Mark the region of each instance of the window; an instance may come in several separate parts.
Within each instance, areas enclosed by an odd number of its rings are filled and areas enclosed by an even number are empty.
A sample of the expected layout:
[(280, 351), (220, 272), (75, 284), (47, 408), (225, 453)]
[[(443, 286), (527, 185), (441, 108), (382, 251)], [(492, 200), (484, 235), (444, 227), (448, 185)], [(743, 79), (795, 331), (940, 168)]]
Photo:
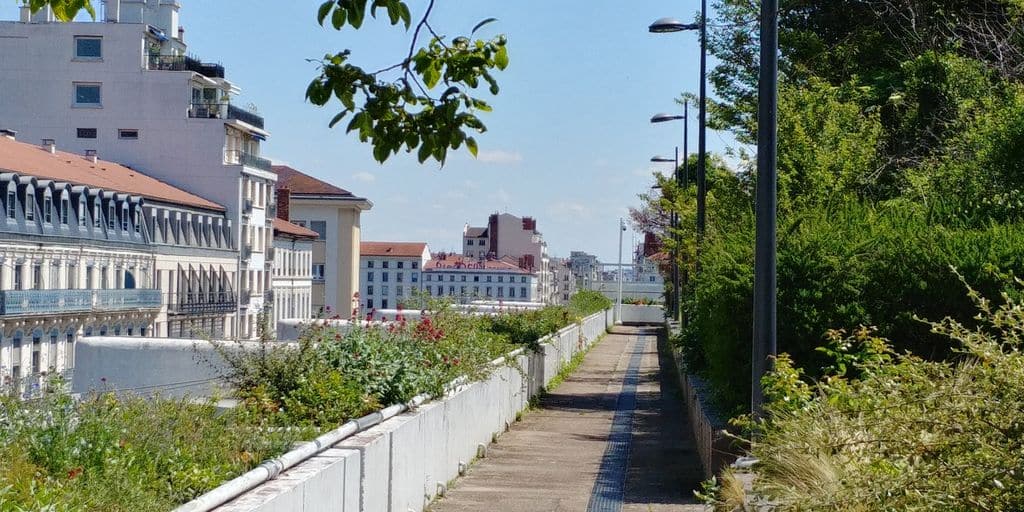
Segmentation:
[(437, 288), (437, 294), (438, 296), (442, 296), (443, 294), (443, 286), (439, 285)]
[(515, 298), (516, 296), (515, 291), (516, 291), (514, 287), (509, 287), (509, 297), (511, 298)]
[(95, 83), (74, 83), (74, 106), (85, 107), (97, 107), (101, 106), (101, 84)]
[(498, 287), (497, 290), (497, 295), (499, 298), (503, 298), (504, 296), (504, 288), (502, 287)]
[(43, 217), (44, 223), (48, 224), (52, 224), (52, 200), (50, 196), (45, 196), (43, 204)]
[(402, 285), (398, 285), (397, 287), (396, 285), (396, 294), (399, 298), (404, 296), (404, 288)]
[(374, 289), (373, 285), (368, 285), (366, 289), (366, 294), (369, 295), (373, 295), (374, 293)]
[(430, 282), (432, 279), (432, 275), (430, 274), (426, 274), (425, 279), (425, 281)]
[(475, 282), (479, 282), (480, 280), (480, 276), (473, 276), (473, 281)]
[(139, 130), (135, 129), (118, 129), (118, 138), (124, 140), (137, 140), (139, 137)]
[(522, 298), (526, 298), (528, 296), (526, 287), (521, 287), (520, 290), (520, 295)]
[(382, 261), (382, 267), (380, 268), (385, 268), (385, 269), (389, 268), (389, 261), (384, 260), (386, 261)]
[(492, 282), (493, 276), (488, 275), (487, 277), (486, 275), (486, 282)]
[(417, 272), (412, 272), (411, 275), (411, 282), (413, 283), (417, 283), (419, 280), (419, 273)]
[(24, 265), (19, 263), (14, 265), (13, 278), (13, 282), (14, 290), (23, 290), (23, 285), (22, 276)]
[(447, 293), (451, 296), (454, 296), (455, 294), (455, 286), (449, 286), (449, 293)]
[(504, 282), (504, 276), (498, 276), (497, 282), (501, 283)]
[(397, 261), (397, 268), (399, 269), (403, 269), (404, 267), (404, 263), (403, 261), (399, 261), (398, 263)]
[(480, 290), (479, 286), (474, 286), (473, 288), (473, 292), (474, 296), (479, 296), (480, 292)]
[(389, 273), (387, 272), (382, 272), (382, 277), (381, 281), (384, 282), (389, 282)]
[(414, 271), (415, 270), (419, 269), (419, 262), (418, 262), (415, 261), (411, 263), (411, 267)]
[(77, 280), (78, 280), (77, 265), (75, 262), (69, 262), (66, 268), (67, 270), (67, 289), (77, 289), (78, 285)]
[(465, 275), (460, 276), (460, 282), (466, 282), (467, 280), (467, 276)]
[(492, 295), (492, 288), (491, 286), (487, 286), (485, 290), (485, 294), (487, 297), (491, 297)]
[(110, 201), (108, 209), (107, 225), (109, 230), (114, 230), (116, 226), (116, 209), (113, 201)]
[(367, 310), (372, 310), (374, 307), (374, 303), (372, 298), (368, 299), (367, 298), (366, 305)]
[[(396, 282), (404, 282), (404, 273), (402, 272), (396, 272)], [(398, 264), (401, 265), (401, 263)]]
[(34, 220), (35, 206), (35, 201), (34, 192), (30, 188), (26, 188), (24, 199), (25, 217), (26, 221), (30, 221)]
[(98, 133), (96, 128), (77, 128), (76, 133), (77, 138), (82, 139), (96, 139)]
[(93, 210), (93, 225), (97, 228), (101, 227), (101, 222), (102, 222), (100, 214), (100, 205), (98, 200), (94, 205)]
[(381, 308), (383, 309), (387, 309), (388, 307), (388, 301), (386, 298), (381, 300)]
[(374, 280), (374, 272), (368, 272), (367, 275), (367, 282), (373, 282)]
[(471, 239), (467, 241), (467, 245), (469, 246), (473, 246), (474, 244), (474, 240)]
[(139, 209), (134, 210), (134, 227), (136, 233), (141, 233), (141, 215)]
[(61, 197), (60, 216), (60, 221), (61, 225), (68, 226), (69, 220), (70, 200), (66, 197)]
[(466, 294), (466, 286), (460, 286), (460, 296), (465, 296)]
[(98, 37), (82, 36), (75, 36), (75, 60), (98, 60), (102, 59), (102, 38)]
[(8, 190), (6, 197), (6, 218), (14, 220), (16, 213), (16, 193), (12, 190)]
[(324, 276), (325, 264), (312, 264), (312, 279), (315, 280), (320, 280), (320, 281), (324, 280)]
[(129, 207), (127, 203), (122, 204), (121, 222), (122, 232), (128, 232), (129, 228)]
[(367, 263), (367, 268), (371, 269), (374, 268), (374, 261), (372, 260), (368, 260)]
[(526, 283), (527, 282), (527, 278), (524, 276), (523, 275), (520, 279), (521, 284), (522, 283)]
[(381, 288), (381, 294), (385, 296), (389, 295), (390, 292), (389, 287), (388, 285), (382, 285)]
[(310, 221), (310, 229), (318, 234), (318, 240), (326, 240), (326, 221)]
[(449, 282), (454, 282), (456, 276), (453, 274), (452, 274), (448, 276), (449, 278)]
[(42, 290), (42, 263), (34, 263), (32, 269), (32, 289), (37, 290)]

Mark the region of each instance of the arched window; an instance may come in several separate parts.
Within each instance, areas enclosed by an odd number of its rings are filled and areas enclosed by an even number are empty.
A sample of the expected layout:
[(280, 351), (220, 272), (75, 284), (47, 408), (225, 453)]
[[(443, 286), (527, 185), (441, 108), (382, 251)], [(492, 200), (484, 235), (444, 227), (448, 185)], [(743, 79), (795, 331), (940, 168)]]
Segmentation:
[(89, 337), (93, 335), (93, 327), (91, 326), (87, 326), (84, 330), (84, 335), (85, 337)]
[(124, 289), (136, 289), (136, 280), (134, 276), (131, 271), (125, 270), (123, 277)]
[(116, 323), (113, 329), (113, 335), (116, 336), (120, 336), (121, 334), (121, 325)]
[(108, 330), (107, 325), (103, 324), (99, 329), (99, 336), (106, 336)]
[(94, 228), (102, 228), (101, 205), (101, 200), (98, 195), (94, 200), (93, 207), (93, 224)]

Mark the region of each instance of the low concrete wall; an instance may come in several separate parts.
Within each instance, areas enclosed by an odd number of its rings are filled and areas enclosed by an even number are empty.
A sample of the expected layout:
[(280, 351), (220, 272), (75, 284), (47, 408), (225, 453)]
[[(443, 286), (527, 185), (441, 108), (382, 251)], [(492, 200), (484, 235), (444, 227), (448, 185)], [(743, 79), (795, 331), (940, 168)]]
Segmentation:
[(662, 324), (665, 320), (665, 315), (664, 308), (659, 305), (637, 305), (623, 304), (621, 307), (622, 323), (627, 324)]
[(587, 317), (580, 326), (572, 326), (545, 338), (540, 352), (515, 354), (515, 366), (498, 366), (488, 379), (460, 386), (441, 399), (431, 402), (343, 440), (330, 449), (216, 509), (221, 512), (320, 511), (359, 512), (421, 512), (477, 455), (485, 453), (493, 438), (505, 431), (536, 393), (578, 352), (585, 349), (603, 334), (611, 324), (611, 316), (607, 311)]
[[(730, 438), (725, 434), (729, 426), (727, 422), (710, 403), (708, 398), (709, 390), (705, 382), (698, 376), (687, 373), (680, 349), (672, 348), (672, 352), (676, 375), (683, 393), (694, 437), (706, 479), (717, 475), (737, 458)], [(669, 321), (666, 332), (671, 333), (678, 332), (678, 324)]]

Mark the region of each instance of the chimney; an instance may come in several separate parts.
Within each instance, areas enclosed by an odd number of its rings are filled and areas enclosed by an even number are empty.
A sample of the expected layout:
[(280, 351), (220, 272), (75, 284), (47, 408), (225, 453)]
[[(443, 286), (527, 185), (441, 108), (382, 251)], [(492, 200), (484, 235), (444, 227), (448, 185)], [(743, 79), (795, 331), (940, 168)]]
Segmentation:
[(86, 158), (94, 164), (98, 162), (97, 150), (93, 149), (86, 149), (85, 154)]
[(13, 130), (9, 129), (0, 129), (0, 137), (6, 138), (10, 140), (16, 140), (16, 136), (17, 132)]
[(290, 221), (290, 189), (285, 187), (277, 189), (277, 217), (286, 221)]
[(41, 147), (46, 150), (50, 152), (51, 154), (55, 154), (56, 150), (55, 140), (53, 139), (44, 138), (42, 140)]
[(104, 0), (104, 21), (112, 23), (118, 23), (120, 20), (120, 4), (121, 0)]
[(20, 8), (20, 21), (23, 23), (30, 23), (32, 20), (31, 6), (25, 5)]

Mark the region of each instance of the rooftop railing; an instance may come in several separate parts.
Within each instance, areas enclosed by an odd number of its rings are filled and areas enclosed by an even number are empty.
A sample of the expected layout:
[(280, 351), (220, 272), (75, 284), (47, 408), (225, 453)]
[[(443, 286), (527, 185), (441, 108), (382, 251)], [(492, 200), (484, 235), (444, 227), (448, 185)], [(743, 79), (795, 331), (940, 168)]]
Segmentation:
[(242, 165), (266, 171), (272, 171), (272, 161), (240, 150), (228, 150), (225, 155), (225, 162), (228, 164)]
[(151, 70), (172, 71), (192, 71), (210, 78), (219, 78), (223, 79), (225, 76), (225, 68), (219, 64), (202, 62), (199, 58), (191, 56), (159, 55), (149, 55), (147, 62), (147, 69)]
[(202, 314), (230, 313), (238, 309), (234, 294), (229, 292), (215, 292), (213, 293), (197, 293), (171, 294), (168, 303), (168, 313), (173, 314), (191, 315)]

